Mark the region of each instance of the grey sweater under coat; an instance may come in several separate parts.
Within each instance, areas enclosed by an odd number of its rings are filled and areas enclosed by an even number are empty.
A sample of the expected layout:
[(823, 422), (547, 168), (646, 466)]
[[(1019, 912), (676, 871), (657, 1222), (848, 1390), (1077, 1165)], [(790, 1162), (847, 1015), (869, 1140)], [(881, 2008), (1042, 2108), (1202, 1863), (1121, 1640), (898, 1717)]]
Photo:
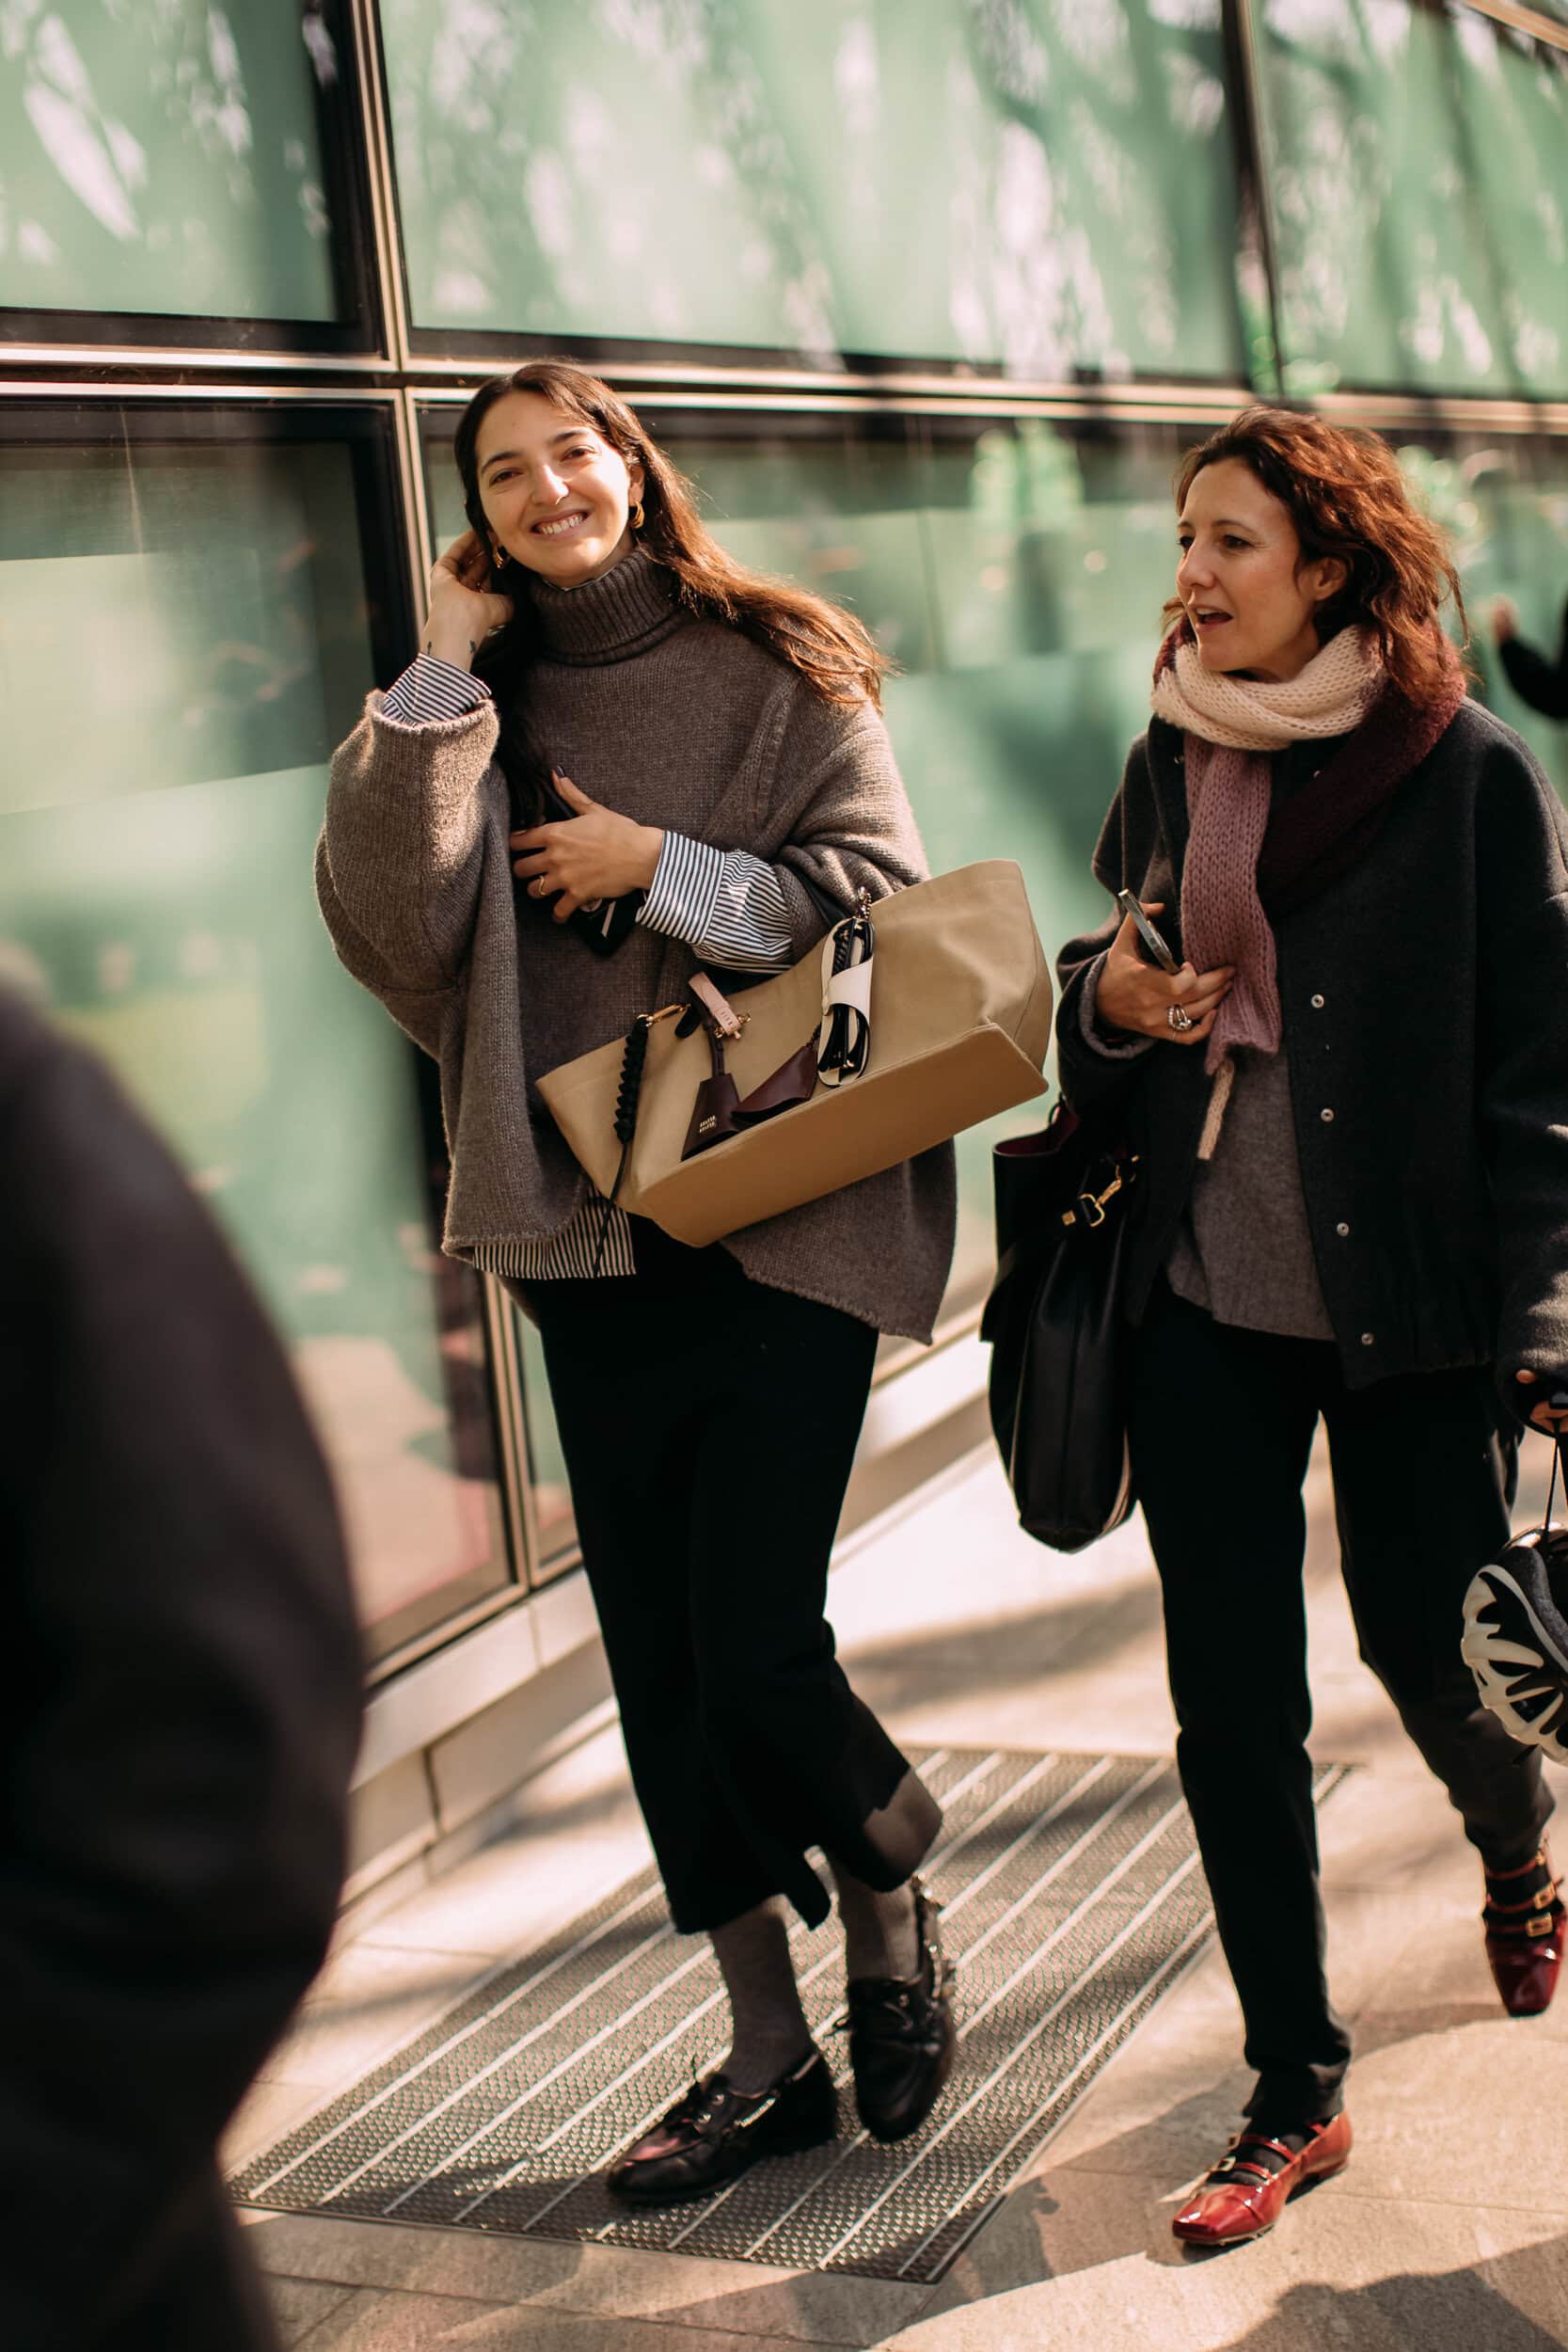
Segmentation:
[[(499, 722), (493, 703), (456, 720), (412, 727), (387, 721), (376, 694), (334, 760), (316, 869), (319, 901), (341, 960), (439, 1064), (451, 1169), (444, 1247), (460, 1259), (489, 1244), (553, 1236), (588, 1198), (589, 1183), (536, 1092), (537, 1077), (626, 1032), (637, 1014), (680, 998), (699, 959), (683, 942), (640, 928), (607, 960), (514, 891), (507, 784), (493, 756)], [(531, 581), (546, 650), (529, 673), (530, 740), (592, 798), (632, 818), (774, 863), (802, 956), (821, 934), (822, 919), (799, 873), (847, 908), (862, 884), (876, 898), (926, 878), (922, 849), (883, 723), (871, 705), (835, 706), (742, 633), (684, 611), (672, 575), (639, 548), (600, 580), (569, 593)], [(946, 1282), (956, 1227), (954, 1159), (948, 1146), (731, 1236), (724, 1244), (752, 1278), (843, 1310), (884, 1331), (928, 1340)]]

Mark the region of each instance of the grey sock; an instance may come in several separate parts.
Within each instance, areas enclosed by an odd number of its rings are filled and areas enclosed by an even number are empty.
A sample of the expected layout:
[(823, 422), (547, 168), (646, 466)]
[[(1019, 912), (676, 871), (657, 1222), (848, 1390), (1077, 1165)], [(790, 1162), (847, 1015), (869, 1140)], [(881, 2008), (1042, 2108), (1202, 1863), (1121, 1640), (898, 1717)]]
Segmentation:
[(847, 1979), (907, 1979), (916, 1974), (920, 1950), (912, 1887), (907, 1883), (888, 1893), (878, 1892), (851, 1874), (842, 1863), (828, 1855), (837, 1889), (840, 1914), (846, 1935)]
[(733, 2019), (733, 2044), (722, 2069), (737, 2091), (760, 2092), (810, 2053), (814, 2041), (800, 2001), (788, 1944), (787, 1912), (782, 1898), (771, 1898), (709, 1934), (728, 1992)]

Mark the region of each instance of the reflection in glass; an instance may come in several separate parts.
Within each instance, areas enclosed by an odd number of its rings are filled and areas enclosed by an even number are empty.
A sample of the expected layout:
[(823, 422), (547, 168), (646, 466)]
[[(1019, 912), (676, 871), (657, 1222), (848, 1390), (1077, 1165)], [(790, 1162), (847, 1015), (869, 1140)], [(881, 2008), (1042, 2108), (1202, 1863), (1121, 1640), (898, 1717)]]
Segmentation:
[(537, 1571), (541, 1565), (546, 1574), (554, 1562), (565, 1565), (577, 1541), (575, 1518), (565, 1464), (553, 1414), (542, 1345), (535, 1327), (518, 1313), (515, 1320), (519, 1336), (525, 1391), (525, 1407)]
[(465, 0), (383, 0), (382, 15), (413, 318), (427, 327), (997, 361), (1023, 375), (1238, 374), (1242, 355), (1233, 270), (1237, 204), (1225, 93), (1220, 0), (584, 0), (547, 9), (474, 8)]
[(317, 112), (317, 87), (336, 81), (339, 62), (317, 0), (277, 0), (226, 8), (210, 0), (103, 0), (62, 9), (14, 0), (0, 11), (0, 155), (4, 156), (4, 203), (0, 210), (0, 304), (28, 309), (327, 321), (337, 318)]
[(1568, 391), (1568, 55), (1458, 5), (1448, 8), (1429, 0), (1265, 0), (1259, 11), (1265, 127), (1278, 254), (1286, 389), (1304, 393), (1341, 384), (1550, 396)]
[(432, 1133), (411, 1048), (336, 963), (313, 903), (309, 873), (330, 747), (352, 726), (372, 671), (351, 452), (324, 442), (220, 448), (141, 444), (0, 449), (0, 627), (8, 725), (0, 786), (0, 970), (102, 1054), (173, 1143), (233, 1237), (293, 1349), (340, 1479), (372, 1645), (383, 1654), (501, 1581), (489, 1412), (472, 1277), (436, 1251), (431, 1222)]
[(1525, 639), (1556, 653), (1568, 595), (1568, 447), (1560, 442), (1502, 436), (1441, 443), (1412, 442), (1400, 448), (1401, 462), (1429, 508), (1451, 534), (1474, 634), (1469, 659), (1481, 675), (1482, 699), (1528, 740), (1564, 798), (1568, 800), (1568, 729), (1540, 715), (1513, 692), (1493, 644), (1488, 612), (1493, 597), (1505, 596), (1516, 604)]

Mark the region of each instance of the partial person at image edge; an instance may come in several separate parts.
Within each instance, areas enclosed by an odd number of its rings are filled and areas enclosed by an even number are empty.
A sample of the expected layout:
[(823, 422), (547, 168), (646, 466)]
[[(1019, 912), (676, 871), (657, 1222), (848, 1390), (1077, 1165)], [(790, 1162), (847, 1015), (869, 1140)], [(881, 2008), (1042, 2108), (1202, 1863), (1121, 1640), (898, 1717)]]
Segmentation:
[(1134, 743), (1093, 860), (1101, 885), (1135, 893), (1182, 961), (1174, 977), (1141, 959), (1131, 916), (1066, 946), (1057, 1029), (1064, 1093), (1084, 1118), (1109, 1122), (1142, 1160), (1126, 1265), (1129, 1463), (1162, 1583), (1179, 1765), (1257, 2078), (1242, 2132), (1172, 2224), (1192, 2244), (1229, 2245), (1270, 2228), (1295, 2189), (1347, 2161), (1350, 2035), (1329, 1998), (1308, 1736), (1302, 1486), (1319, 1418), (1326, 1424), (1342, 1565), (1361, 1650), (1462, 1819), (1484, 1873), (1483, 1947), (1505, 2010), (1536, 2014), (1552, 1999), (1563, 1956), (1564, 1914), (1543, 1836), (1553, 1804), (1539, 1765), (1481, 1706), (1459, 1645), (1469, 1579), (1507, 1540), (1519, 1423), (1553, 1424), (1542, 1396), (1568, 1369), (1568, 818), (1527, 746), (1473, 700), (1438, 617), (1458, 576), (1384, 442), (1300, 414), (1252, 407), (1186, 457), (1177, 482), (1178, 557), (1146, 733)]
[(320, 1963), (332, 1930), (343, 1867), (346, 1794), (361, 1715), (359, 1647), (333, 1489), (280, 1347), (230, 1253), (173, 1161), (99, 1065), (8, 995), (0, 995), (0, 1464), (8, 1524), (0, 1857), (0, 2340), (10, 2352), (272, 2352), (277, 2341), (215, 2165), (217, 2138)]
[(1494, 638), (1505, 674), (1515, 693), (1535, 710), (1551, 719), (1568, 722), (1568, 604), (1564, 608), (1559, 654), (1554, 661), (1525, 641), (1518, 632), (1518, 612), (1510, 599), (1498, 596), (1490, 608)]

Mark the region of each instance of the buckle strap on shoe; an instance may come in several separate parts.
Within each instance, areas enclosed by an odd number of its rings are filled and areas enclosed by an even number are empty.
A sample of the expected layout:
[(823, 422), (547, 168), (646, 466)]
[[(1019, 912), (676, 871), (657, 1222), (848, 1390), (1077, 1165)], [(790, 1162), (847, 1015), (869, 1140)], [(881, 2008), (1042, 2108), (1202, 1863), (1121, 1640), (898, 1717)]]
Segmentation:
[(1551, 1875), (1550, 1856), (1544, 1845), (1525, 1863), (1507, 1869), (1497, 1869), (1483, 1864), (1483, 1875), (1488, 1882), (1504, 1882), (1521, 1877), (1540, 1867)]
[[(1266, 2184), (1277, 2177), (1278, 2172), (1296, 2163), (1304, 2151), (1293, 2151), (1286, 2144), (1262, 2133), (1243, 2132), (1232, 2141), (1221, 2160), (1207, 2176), (1209, 2180), (1225, 2182), (1244, 2178)], [(1281, 2163), (1273, 2167), (1251, 2161), (1243, 2152), (1252, 2150), (1279, 2157)], [(1313, 2128), (1313, 2137), (1324, 2127)]]
[(1522, 1902), (1514, 1904), (1497, 1903), (1489, 1894), (1482, 1908), (1485, 1912), (1501, 1916), (1515, 1915), (1552, 1908), (1557, 1905), (1558, 1887), (1556, 1882), (1548, 1882)]
[(1561, 1903), (1554, 1902), (1549, 1909), (1520, 1919), (1501, 1919), (1495, 1917), (1488, 1908), (1481, 1914), (1489, 1942), (1534, 1942), (1560, 1933), (1568, 1917)]

